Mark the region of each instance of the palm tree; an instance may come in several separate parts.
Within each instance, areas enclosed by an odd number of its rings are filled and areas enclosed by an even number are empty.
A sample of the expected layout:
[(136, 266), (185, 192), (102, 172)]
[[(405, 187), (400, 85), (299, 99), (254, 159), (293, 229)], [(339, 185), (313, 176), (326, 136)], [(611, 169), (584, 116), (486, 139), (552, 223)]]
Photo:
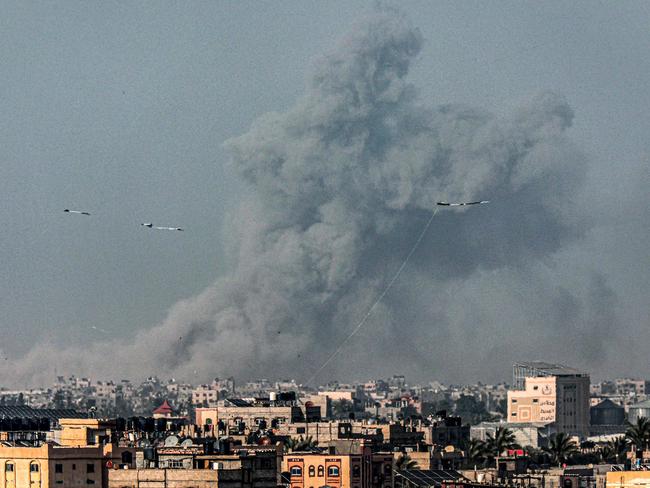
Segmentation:
[(619, 436), (614, 439), (609, 441), (603, 448), (601, 452), (601, 456), (604, 461), (613, 461), (618, 464), (624, 456), (627, 451), (628, 445), (628, 441), (625, 436)]
[(625, 435), (629, 440), (631, 444), (635, 445), (637, 450), (646, 450), (650, 442), (650, 419), (643, 417), (638, 417), (636, 424), (632, 424), (628, 423), (628, 428)]
[(498, 427), (495, 431), (494, 436), (487, 434), (486, 449), (491, 456), (496, 457), (500, 456), (505, 451), (512, 449), (517, 449), (521, 447), (516, 442), (514, 433), (509, 429), (505, 427)]
[(469, 465), (476, 465), (482, 463), (485, 459), (486, 449), (486, 445), (483, 441), (476, 439), (469, 439), (464, 446), (465, 456)]
[(577, 444), (565, 433), (561, 432), (552, 436), (548, 447), (543, 448), (544, 451), (549, 454), (552, 463), (556, 463), (558, 466), (565, 462), (570, 457), (578, 452)]
[(395, 469), (398, 471), (410, 470), (419, 469), (419, 465), (418, 465), (417, 461), (413, 460), (408, 454), (404, 453), (395, 461)]
[(302, 435), (298, 438), (289, 438), (285, 443), (285, 448), (287, 452), (298, 451), (313, 451), (317, 450), (318, 442), (313, 440), (312, 436), (308, 436), (304, 439)]

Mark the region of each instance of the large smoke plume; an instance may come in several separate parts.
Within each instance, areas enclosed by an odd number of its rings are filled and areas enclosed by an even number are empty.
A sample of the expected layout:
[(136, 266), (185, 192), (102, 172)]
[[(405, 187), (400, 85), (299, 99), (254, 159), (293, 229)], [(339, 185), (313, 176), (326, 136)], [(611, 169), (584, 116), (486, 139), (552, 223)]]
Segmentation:
[[(442, 365), (479, 364), (495, 354), (510, 362), (515, 346), (530, 354), (566, 329), (584, 331), (590, 322), (590, 303), (598, 294), (607, 297), (610, 314), (616, 300), (600, 276), (586, 277), (583, 292), (553, 287), (553, 257), (585, 233), (586, 227), (574, 200), (586, 173), (584, 159), (565, 134), (571, 125), (574, 113), (563, 96), (543, 92), (509, 117), (499, 117), (475, 108), (421, 100), (406, 76), (423, 43), (421, 33), (397, 12), (383, 10), (358, 23), (331, 53), (316, 60), (306, 91), (289, 112), (261, 115), (246, 134), (226, 142), (235, 168), (250, 189), (225, 228), (234, 269), (196, 297), (175, 304), (162, 324), (138, 333), (131, 342), (98, 342), (84, 352), (38, 347), (6, 372), (7, 378), (38, 380), (45, 365), (77, 373), (138, 376), (157, 373), (201, 379), (216, 375), (309, 377), (352, 329), (399, 266), (438, 200), (491, 199), (491, 205), (464, 211), (441, 211), (407, 269), (360, 333), (320, 378), (398, 371), (434, 374)], [(558, 360), (568, 346), (545, 357)], [(505, 322), (519, 320), (520, 327)]]

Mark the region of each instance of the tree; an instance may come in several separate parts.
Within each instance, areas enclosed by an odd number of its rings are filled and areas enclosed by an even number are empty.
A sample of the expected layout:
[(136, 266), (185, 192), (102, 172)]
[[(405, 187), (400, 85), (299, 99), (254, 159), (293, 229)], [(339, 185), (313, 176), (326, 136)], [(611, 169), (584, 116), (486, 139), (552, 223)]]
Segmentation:
[(601, 457), (602, 461), (607, 462), (614, 462), (618, 464), (624, 458), (627, 451), (628, 445), (628, 441), (625, 436), (620, 436), (610, 441), (601, 449)]
[(465, 457), (469, 466), (480, 464), (485, 461), (486, 455), (486, 445), (483, 441), (476, 439), (469, 439), (466, 443), (464, 447)]
[(308, 436), (304, 439), (302, 435), (298, 438), (292, 438), (288, 439), (285, 443), (285, 448), (287, 452), (298, 451), (314, 451), (318, 450), (318, 442), (313, 440), (312, 436)]
[(629, 439), (630, 443), (635, 445), (637, 450), (646, 450), (650, 444), (650, 419), (643, 417), (638, 417), (636, 424), (629, 424), (625, 436)]
[(577, 444), (565, 433), (561, 432), (552, 436), (550, 440), (549, 446), (542, 448), (549, 455), (551, 462), (558, 465), (558, 466), (567, 461), (570, 457), (578, 452)]
[(408, 454), (404, 453), (395, 461), (395, 469), (398, 471), (410, 470), (419, 469), (418, 462), (413, 460)]
[(505, 427), (498, 427), (495, 432), (494, 436), (487, 434), (486, 451), (490, 457), (495, 457), (499, 456), (505, 451), (513, 449), (519, 449), (520, 447), (516, 442), (514, 433), (509, 429)]
[(473, 424), (479, 423), (490, 416), (486, 408), (485, 403), (470, 395), (461, 395), (459, 399), (456, 401), (455, 408), (455, 414), (461, 417), (463, 422)]

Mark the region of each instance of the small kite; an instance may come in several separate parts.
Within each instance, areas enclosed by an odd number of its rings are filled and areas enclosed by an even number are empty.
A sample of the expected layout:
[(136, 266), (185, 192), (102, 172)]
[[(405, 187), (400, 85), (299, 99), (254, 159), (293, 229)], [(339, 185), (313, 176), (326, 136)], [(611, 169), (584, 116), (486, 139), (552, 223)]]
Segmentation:
[(486, 204), (490, 202), (488, 201), (474, 201), (472, 202), (461, 202), (457, 203), (441, 202), (437, 202), (438, 207), (439, 206), (448, 206), (452, 207), (459, 206), (466, 206), (473, 205)]
[(181, 231), (183, 231), (183, 229), (178, 227), (165, 227), (155, 226), (154, 227), (152, 223), (142, 223), (141, 225), (151, 229), (160, 230)]
[(84, 211), (72, 210), (68, 209), (64, 209), (64, 212), (67, 213), (71, 213), (83, 215), (89, 216), (92, 215), (88, 212)]

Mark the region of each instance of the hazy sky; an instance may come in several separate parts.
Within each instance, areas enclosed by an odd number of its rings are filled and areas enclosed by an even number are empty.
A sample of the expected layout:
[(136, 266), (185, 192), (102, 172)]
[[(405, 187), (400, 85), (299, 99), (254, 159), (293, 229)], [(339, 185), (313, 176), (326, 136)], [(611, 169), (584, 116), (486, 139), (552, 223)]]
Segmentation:
[[(251, 193), (231, 164), (223, 142), (246, 133), (255, 119), (268, 112), (287, 113), (304, 93), (309, 75), (357, 20), (374, 11), (372, 2), (152, 2), (3, 2), (0, 23), (0, 222), (0, 351), (15, 363), (36, 344), (85, 345), (120, 336), (126, 342), (138, 332), (160, 323), (178, 300), (195, 296), (235, 267), (232, 228), (226, 221)], [(563, 94), (575, 115), (567, 134), (587, 160), (585, 181), (576, 188), (574, 216), (587, 220), (585, 234), (540, 257), (538, 274), (547, 280), (541, 291), (528, 282), (522, 297), (505, 285), (518, 266), (498, 268), (445, 282), (464, 297), (462, 303), (442, 300), (439, 312), (449, 325), (429, 340), (447, 344), (420, 349), (402, 370), (413, 377), (457, 381), (508, 379), (512, 360), (549, 359), (588, 369), (596, 376), (650, 376), (645, 354), (650, 344), (650, 274), (648, 186), (650, 182), (650, 91), (650, 5), (646, 2), (400, 2), (400, 7), (422, 36), (421, 50), (411, 65), (408, 81), (417, 88), (419, 103), (427, 105), (463, 104), (505, 117), (543, 89)], [(142, 221), (186, 228), (185, 233), (153, 232), (139, 226)], [(358, 368), (361, 376), (390, 372), (371, 361)], [(570, 333), (571, 317), (583, 312), (584, 329)], [(92, 217), (64, 214), (63, 208), (87, 209)], [(371, 334), (360, 336), (357, 347), (373, 348)], [(419, 275), (422, 290), (439, 284)], [(553, 323), (541, 336), (527, 329)], [(355, 325), (338, 323), (339, 336)], [(399, 323), (400, 306), (396, 305), (390, 316)], [(406, 255), (407, 243), (390, 253)], [(476, 195), (498, 201), (500, 195)], [(592, 346), (592, 334), (603, 340)], [(435, 288), (437, 296), (452, 292)], [(547, 232), (540, 221), (540, 239)], [(141, 374), (166, 374), (156, 369)], [(213, 375), (230, 373), (221, 367)]]

